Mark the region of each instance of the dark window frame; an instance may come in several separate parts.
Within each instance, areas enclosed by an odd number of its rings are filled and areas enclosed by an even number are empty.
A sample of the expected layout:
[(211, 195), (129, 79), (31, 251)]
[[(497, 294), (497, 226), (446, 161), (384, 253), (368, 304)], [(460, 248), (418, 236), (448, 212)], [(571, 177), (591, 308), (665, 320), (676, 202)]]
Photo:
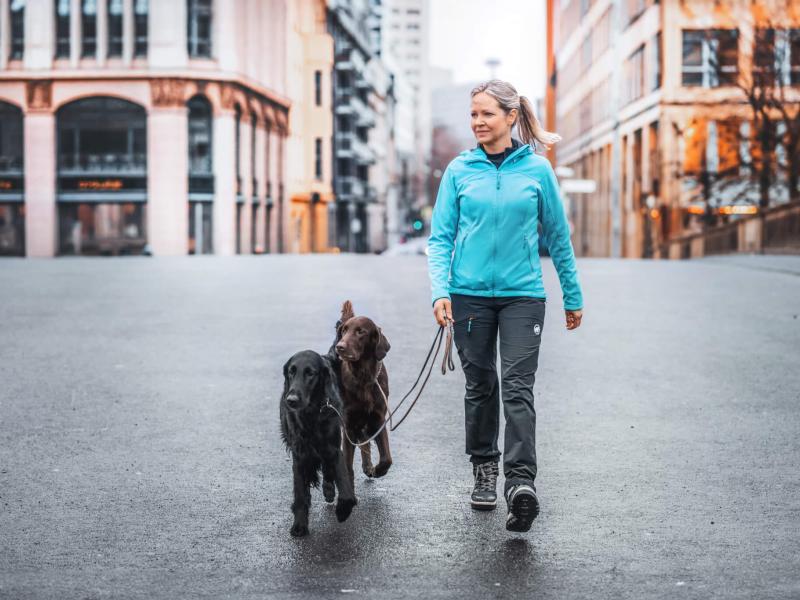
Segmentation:
[(322, 154), (322, 138), (315, 138), (315, 178), (320, 181), (323, 179), (323, 175)]
[(9, 0), (9, 29), (10, 37), (9, 60), (21, 60), (24, 56), (25, 34), (24, 30), (26, 0)]
[[(69, 0), (54, 0), (54, 6), (55, 28), (55, 58), (69, 58), (71, 47), (70, 31), (71, 9)], [(66, 11), (65, 13), (60, 11), (63, 7)]]
[(149, 15), (149, 0), (134, 0), (134, 47), (133, 52), (135, 57), (146, 57), (148, 52), (149, 40), (148, 41)]
[[(96, 56), (98, 46), (97, 33), (97, 11), (98, 5), (97, 0), (81, 0), (81, 58), (90, 58)], [(94, 12), (93, 14), (86, 10), (93, 4)]]
[[(213, 10), (211, 0), (187, 0), (187, 45), (189, 56), (195, 58), (209, 58), (212, 56), (213, 18)], [(201, 29), (207, 29), (208, 32), (207, 36), (201, 34)]]
[[(121, 57), (123, 53), (124, 39), (124, 0), (108, 0), (107, 7), (107, 56), (111, 58)], [(120, 12), (113, 12), (115, 8)]]

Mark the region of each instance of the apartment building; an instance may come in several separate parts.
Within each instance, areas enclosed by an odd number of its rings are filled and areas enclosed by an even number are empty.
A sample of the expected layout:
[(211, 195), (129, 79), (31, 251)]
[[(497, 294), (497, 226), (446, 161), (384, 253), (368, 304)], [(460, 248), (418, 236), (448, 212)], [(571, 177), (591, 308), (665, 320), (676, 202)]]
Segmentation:
[[(796, 1), (702, 0), (564, 0), (554, 3), (555, 54), (556, 130), (565, 138), (556, 148), (557, 164), (572, 168), (575, 176), (596, 181), (596, 193), (568, 197), (568, 211), (575, 230), (573, 242), (577, 253), (586, 256), (664, 257), (666, 240), (702, 228), (708, 221), (739, 212), (758, 210), (758, 204), (784, 202), (791, 194), (777, 169), (763, 195), (758, 178), (758, 127), (753, 126), (753, 110), (743, 89), (753, 88), (754, 74), (767, 68), (785, 89), (787, 103), (794, 106), (800, 99), (800, 7)], [(783, 142), (778, 132), (775, 154), (780, 162)]]

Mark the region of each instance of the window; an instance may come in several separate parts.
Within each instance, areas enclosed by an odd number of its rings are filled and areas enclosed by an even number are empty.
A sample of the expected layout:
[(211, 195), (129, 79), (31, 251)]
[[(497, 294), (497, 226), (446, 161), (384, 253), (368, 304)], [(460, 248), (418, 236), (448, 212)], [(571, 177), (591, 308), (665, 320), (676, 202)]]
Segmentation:
[(18, 60), (23, 58), (24, 50), (24, 22), (25, 0), (11, 0), (9, 5), (10, 11), (10, 30), (11, 35), (10, 46), (10, 58)]
[(82, 47), (81, 56), (86, 57), (91, 57), (96, 55), (97, 49), (97, 0), (82, 0), (81, 9), (82, 41)]
[(421, 13), (420, 9), (418, 9), (410, 8), (406, 11), (408, 15), (420, 15)]
[(700, 86), (704, 85), (704, 76), (705, 64), (704, 60), (705, 34), (703, 31), (684, 30), (683, 34), (682, 69), (682, 84), (685, 86)]
[(236, 183), (236, 194), (238, 195), (242, 194), (241, 189), (241, 128), (242, 112), (240, 107), (236, 104), (235, 111), (235, 161)]
[(322, 180), (322, 138), (315, 138), (315, 176), (317, 180)]
[(211, 57), (212, 0), (188, 0), (187, 29), (188, 52), (191, 57)]
[(134, 9), (134, 55), (138, 57), (147, 55), (148, 49), (148, 0), (135, 0)]
[(586, 71), (590, 66), (592, 62), (592, 40), (590, 35), (587, 35), (583, 42), (581, 50), (581, 67), (582, 71)]
[(118, 57), (122, 55), (123, 47), (123, 0), (109, 0), (107, 5), (108, 13), (107, 22), (108, 20), (108, 57)]
[(56, 47), (55, 54), (57, 58), (69, 57), (70, 53), (70, 0), (56, 0), (55, 5), (56, 35)]
[(190, 174), (199, 174), (208, 175), (212, 173), (212, 131), (211, 108), (207, 100), (197, 95), (188, 102), (188, 134), (189, 168)]
[(717, 171), (722, 176), (738, 176), (740, 167), (740, 150), (741, 142), (740, 135), (741, 123), (737, 120), (731, 119), (729, 120), (716, 122), (717, 138)]
[(250, 138), (250, 168), (252, 184), (251, 193), (251, 198), (256, 198), (258, 193), (258, 188), (256, 172), (256, 144), (257, 122), (255, 114), (251, 114), (250, 125), (251, 125), (250, 130), (251, 137)]
[(409, 30), (419, 30), (420, 28), (419, 24), (413, 23), (409, 23), (406, 25), (406, 29)]
[(314, 74), (315, 96), (315, 102), (316, 106), (322, 106), (322, 73), (320, 70), (316, 70)]
[(718, 86), (735, 84), (738, 74), (738, 30), (731, 29), (727, 30), (683, 30), (683, 48), (682, 81), (684, 86), (718, 87)]
[(713, 32), (716, 54), (714, 62), (716, 66), (716, 81), (713, 85), (735, 85), (738, 74), (738, 30), (728, 29), (730, 30), (714, 30)]
[(642, 45), (631, 55), (626, 63), (626, 80), (627, 102), (630, 102), (643, 96), (644, 90), (644, 45)]
[(658, 90), (662, 85), (661, 74), (661, 50), (662, 36), (660, 31), (651, 44), (651, 55), (652, 59), (651, 68), (651, 80), (650, 91)]
[(789, 33), (789, 79), (790, 85), (800, 85), (800, 29), (792, 29)]

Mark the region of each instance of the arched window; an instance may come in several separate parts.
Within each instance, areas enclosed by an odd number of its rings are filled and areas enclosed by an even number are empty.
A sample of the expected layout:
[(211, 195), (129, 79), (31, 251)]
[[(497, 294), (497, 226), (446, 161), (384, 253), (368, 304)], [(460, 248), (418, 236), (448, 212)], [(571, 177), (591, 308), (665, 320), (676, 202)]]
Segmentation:
[(214, 179), (213, 175), (212, 114), (211, 105), (205, 97), (198, 95), (190, 99), (187, 104), (188, 112), (189, 205), (188, 224), (188, 254), (208, 254), (213, 252), (212, 232)]
[(24, 201), (23, 191), (24, 187), (23, 156), (23, 113), (18, 107), (0, 101), (0, 255), (23, 256), (25, 251), (24, 232)]
[(189, 166), (190, 174), (204, 175), (210, 175), (212, 171), (212, 118), (211, 107), (208, 101), (202, 96), (196, 96), (188, 101), (188, 126)]
[(93, 97), (72, 102), (60, 108), (56, 113), (57, 129), (57, 194), (59, 229), (59, 253), (64, 254), (134, 254), (142, 252), (146, 244), (147, 158), (146, 113), (143, 107), (125, 100), (108, 97)]
[(72, 102), (64, 106), (57, 111), (58, 133), (58, 167), (60, 175), (88, 173), (109, 173), (146, 175), (146, 113), (143, 107), (122, 99), (107, 97), (93, 97)]

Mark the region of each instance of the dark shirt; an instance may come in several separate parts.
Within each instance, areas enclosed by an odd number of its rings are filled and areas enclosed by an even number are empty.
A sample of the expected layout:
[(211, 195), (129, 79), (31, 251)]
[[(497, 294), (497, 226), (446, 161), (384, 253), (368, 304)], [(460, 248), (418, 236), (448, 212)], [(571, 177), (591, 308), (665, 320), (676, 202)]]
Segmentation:
[(493, 154), (487, 153), (483, 145), (479, 145), (486, 155), (489, 160), (499, 169), (500, 166), (510, 154), (522, 145), (521, 142), (514, 138), (512, 138), (512, 146), (506, 147), (502, 152)]

